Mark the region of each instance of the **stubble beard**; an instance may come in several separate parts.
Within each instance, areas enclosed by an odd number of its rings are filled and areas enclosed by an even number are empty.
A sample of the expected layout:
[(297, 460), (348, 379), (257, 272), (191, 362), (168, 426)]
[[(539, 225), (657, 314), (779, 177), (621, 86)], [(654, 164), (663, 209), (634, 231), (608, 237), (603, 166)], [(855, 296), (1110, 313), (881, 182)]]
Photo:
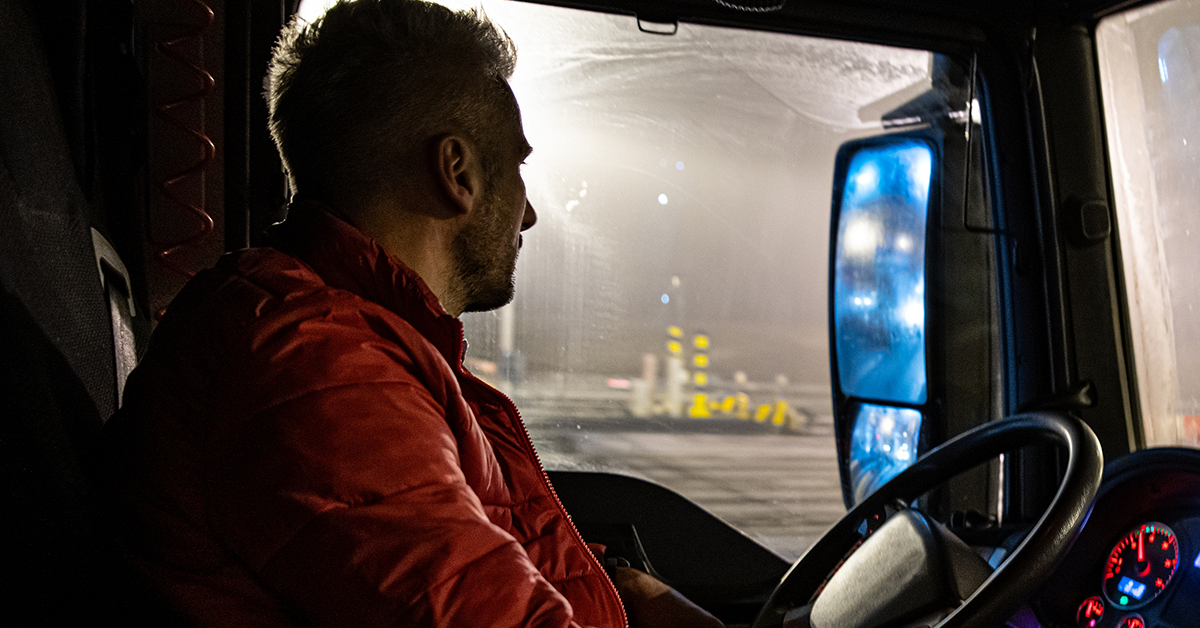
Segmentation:
[(454, 259), (455, 269), (463, 298), (464, 312), (480, 312), (494, 310), (511, 302), (515, 293), (515, 265), (520, 245), (512, 242), (511, 226), (506, 224), (501, 215), (497, 195), (490, 191), (484, 196), (479, 219), (472, 222), (457, 235), (454, 242), (455, 255)]

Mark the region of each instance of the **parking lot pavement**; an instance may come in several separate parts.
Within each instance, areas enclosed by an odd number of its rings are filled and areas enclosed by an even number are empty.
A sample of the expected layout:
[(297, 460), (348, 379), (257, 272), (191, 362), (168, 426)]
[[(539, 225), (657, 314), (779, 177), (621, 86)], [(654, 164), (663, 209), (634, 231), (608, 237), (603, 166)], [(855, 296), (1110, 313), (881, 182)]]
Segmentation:
[(818, 420), (801, 433), (789, 433), (761, 425), (695, 421), (653, 422), (586, 420), (532, 420), (527, 421), (545, 466), (551, 469), (590, 470), (624, 473), (651, 480), (679, 492), (789, 560), (797, 558), (844, 513), (831, 422)]

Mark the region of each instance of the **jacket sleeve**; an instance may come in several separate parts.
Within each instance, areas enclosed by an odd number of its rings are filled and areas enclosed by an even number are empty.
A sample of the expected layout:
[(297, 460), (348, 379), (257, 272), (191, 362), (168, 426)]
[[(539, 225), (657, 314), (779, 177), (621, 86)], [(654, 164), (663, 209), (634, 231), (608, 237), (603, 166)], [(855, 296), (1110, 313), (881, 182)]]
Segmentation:
[(443, 390), (430, 390), (431, 369), (444, 369), (442, 386), (458, 386), (445, 364), (411, 328), (398, 327), (396, 322), (335, 310), (271, 321), (248, 342), (249, 357), (230, 369), (221, 388), (230, 392), (215, 406), (206, 445), (213, 461), (206, 500), (212, 531), (263, 583), (317, 626), (573, 626), (570, 604), (540, 574), (519, 543), (489, 520), (461, 470), (457, 437), (447, 424)]

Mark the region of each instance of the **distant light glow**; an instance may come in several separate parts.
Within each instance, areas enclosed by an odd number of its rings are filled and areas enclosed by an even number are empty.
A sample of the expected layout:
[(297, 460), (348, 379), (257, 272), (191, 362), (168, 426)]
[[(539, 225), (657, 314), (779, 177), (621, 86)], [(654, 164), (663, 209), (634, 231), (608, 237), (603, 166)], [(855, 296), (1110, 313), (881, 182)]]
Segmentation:
[(864, 195), (875, 191), (879, 182), (879, 169), (873, 164), (867, 164), (854, 176), (855, 192), (856, 195)]
[(901, 234), (896, 237), (895, 242), (895, 248), (903, 252), (911, 252), (913, 249), (913, 240), (908, 234)]
[(681, 171), (684, 170), (684, 164), (682, 161), (678, 161), (675, 165), (676, 165), (676, 169)]
[(584, 188), (579, 191), (579, 195), (581, 198), (586, 197), (587, 193), (587, 190), (588, 189)]
[(1158, 64), (1161, 81), (1165, 84), (1169, 78), (1169, 74), (1167, 66), (1164, 59), (1158, 58)]
[(572, 199), (566, 203), (565, 208), (566, 212), (571, 212), (574, 208), (580, 205), (580, 201), (577, 199)]
[(663, 304), (669, 304), (670, 300), (670, 298), (668, 294), (664, 293), (663, 295), (662, 293), (661, 299), (660, 299)]
[(619, 378), (608, 378), (607, 383), (610, 388), (619, 389), (631, 389), (631, 382), (629, 379)]
[(658, 196), (658, 202), (662, 205), (667, 205), (668, 203), (668, 199), (667, 194), (663, 193)]
[(874, 255), (879, 244), (880, 226), (877, 221), (866, 218), (858, 218), (850, 223), (846, 228), (844, 236), (845, 255), (853, 257), (869, 257)]
[(1194, 562), (1194, 566), (1198, 568), (1200, 568), (1200, 554), (1198, 554)]
[(916, 299), (911, 299), (903, 307), (901, 311), (901, 316), (905, 323), (912, 327), (922, 327), (924, 323), (925, 308), (923, 302)]

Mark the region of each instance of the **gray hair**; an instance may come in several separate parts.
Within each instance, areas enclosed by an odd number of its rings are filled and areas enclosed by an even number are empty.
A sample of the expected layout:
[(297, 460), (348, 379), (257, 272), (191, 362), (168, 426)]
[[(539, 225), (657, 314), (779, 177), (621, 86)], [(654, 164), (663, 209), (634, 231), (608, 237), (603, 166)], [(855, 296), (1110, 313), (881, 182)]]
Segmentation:
[(267, 96), (271, 134), (287, 169), (292, 191), (343, 206), (363, 205), (393, 193), (394, 179), (418, 164), (431, 138), (444, 133), (462, 133), (480, 146), (487, 167), (502, 119), (516, 114), (516, 104), (507, 83), (516, 65), (516, 47), (508, 36), (477, 9), (458, 12), (421, 0), (342, 0), (311, 25), (295, 17), (284, 30), (274, 50), (270, 66)]

